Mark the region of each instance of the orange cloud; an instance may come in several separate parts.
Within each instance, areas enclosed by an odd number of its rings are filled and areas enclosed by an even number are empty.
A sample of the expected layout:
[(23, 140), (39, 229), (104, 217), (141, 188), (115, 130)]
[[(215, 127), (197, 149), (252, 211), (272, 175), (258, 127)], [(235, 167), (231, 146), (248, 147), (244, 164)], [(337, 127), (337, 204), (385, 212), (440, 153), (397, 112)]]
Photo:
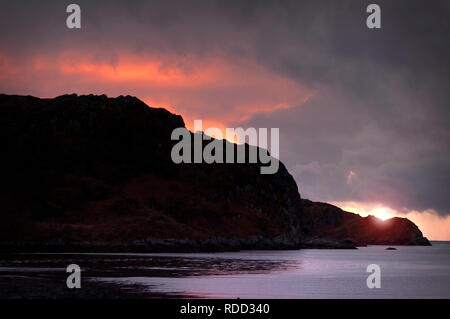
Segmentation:
[(73, 57), (73, 55), (63, 55), (58, 62), (59, 71), (63, 75), (76, 75), (86, 77), (86, 79), (94, 79), (106, 82), (142, 82), (150, 85), (176, 87), (193, 87), (201, 85), (205, 85), (214, 78), (214, 70), (208, 69), (196, 69), (188, 72), (175, 65), (171, 66), (164, 66), (163, 61), (145, 59), (129, 56), (121, 57), (116, 63), (108, 63), (104, 61), (96, 63), (90, 59)]
[(14, 82), (0, 76), (0, 86), (18, 94), (31, 94), (43, 97), (50, 97), (67, 93), (120, 95), (125, 94), (133, 95), (144, 100), (151, 106), (163, 107), (183, 116), (189, 128), (195, 119), (202, 119), (205, 125), (221, 128), (234, 127), (256, 114), (272, 112), (301, 105), (314, 94), (311, 90), (288, 78), (276, 74), (251, 61), (240, 58), (231, 59), (219, 56), (209, 57), (140, 55), (122, 52), (113, 56), (90, 50), (85, 50), (78, 52), (58, 52), (47, 55), (34, 56), (25, 61), (12, 62), (4, 58), (0, 60), (0, 69), (6, 74), (13, 74)]
[(0, 88), (4, 90), (8, 89), (14, 86), (15, 78), (18, 74), (20, 70), (20, 69), (13, 64), (10, 58), (0, 53), (0, 80), (1, 86)]

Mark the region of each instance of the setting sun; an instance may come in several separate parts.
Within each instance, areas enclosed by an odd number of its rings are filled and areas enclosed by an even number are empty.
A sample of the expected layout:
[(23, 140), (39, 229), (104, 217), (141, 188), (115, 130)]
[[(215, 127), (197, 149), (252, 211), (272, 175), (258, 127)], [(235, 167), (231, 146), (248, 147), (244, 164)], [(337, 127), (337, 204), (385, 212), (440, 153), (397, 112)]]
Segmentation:
[(377, 207), (370, 212), (370, 214), (384, 221), (394, 216), (389, 212), (389, 208), (383, 207)]
[(384, 206), (380, 203), (374, 203), (366, 204), (355, 202), (334, 202), (333, 204), (337, 205), (337, 206), (346, 211), (356, 213), (364, 217), (370, 215), (372, 215), (384, 221), (388, 219), (396, 216), (396, 211), (388, 207)]

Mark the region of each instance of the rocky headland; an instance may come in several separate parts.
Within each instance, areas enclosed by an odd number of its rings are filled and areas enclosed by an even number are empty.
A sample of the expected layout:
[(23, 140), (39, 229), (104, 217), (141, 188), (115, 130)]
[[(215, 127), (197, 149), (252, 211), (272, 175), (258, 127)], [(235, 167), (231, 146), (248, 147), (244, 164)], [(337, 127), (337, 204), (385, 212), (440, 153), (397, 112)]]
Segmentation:
[(383, 222), (373, 217), (364, 218), (324, 203), (315, 203), (301, 198), (296, 183), (282, 163), (277, 173), (272, 175), (260, 175), (260, 164), (174, 164), (169, 156), (174, 142), (170, 139), (173, 129), (185, 126), (182, 117), (160, 108), (151, 108), (135, 97), (123, 96), (112, 98), (91, 95), (79, 96), (74, 94), (48, 99), (25, 96), (0, 95), (0, 134), (3, 152), (3, 165), (1, 165), (0, 198), (2, 221), (0, 225), (0, 250), (5, 251), (70, 251), (137, 251), (160, 252), (191, 251), (215, 251), (251, 249), (346, 248), (371, 244), (394, 245), (429, 245), (428, 241), (411, 221), (400, 217)]

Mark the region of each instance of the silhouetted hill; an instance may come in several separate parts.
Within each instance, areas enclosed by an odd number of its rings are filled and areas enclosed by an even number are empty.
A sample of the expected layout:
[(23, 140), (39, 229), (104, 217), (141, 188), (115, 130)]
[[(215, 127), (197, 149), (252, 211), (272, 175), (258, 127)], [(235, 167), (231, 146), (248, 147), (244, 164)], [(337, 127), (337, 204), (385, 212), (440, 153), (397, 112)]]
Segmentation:
[(424, 237), (418, 227), (412, 222), (405, 218), (394, 217), (384, 221), (373, 216), (361, 217), (360, 215), (344, 211), (337, 207), (326, 203), (314, 202), (304, 199), (302, 200), (303, 212), (302, 222), (306, 237), (315, 238), (349, 239), (358, 246), (369, 245), (430, 245), (429, 241)]
[[(170, 139), (172, 129), (185, 126), (182, 118), (163, 109), (149, 107), (133, 96), (120, 97), (64, 95), (53, 99), (41, 99), (29, 96), (0, 95), (0, 135), (3, 150), (0, 187), (0, 204), (1, 210), (0, 239), (4, 249), (50, 248), (111, 250), (180, 251), (286, 248), (310, 246), (352, 247), (353, 243), (348, 238), (364, 243), (383, 242), (378, 236), (382, 233), (363, 231), (361, 237), (350, 236), (358, 233), (356, 229), (370, 228), (370, 224), (353, 222), (347, 228), (356, 232), (328, 231), (330, 225), (316, 222), (317, 218), (309, 207), (305, 216), (302, 212), (302, 202), (295, 182), (282, 163), (276, 175), (260, 175), (260, 164), (174, 164), (169, 155), (175, 142)], [(392, 228), (385, 236), (392, 235), (390, 244), (418, 244), (419, 230), (413, 227)]]

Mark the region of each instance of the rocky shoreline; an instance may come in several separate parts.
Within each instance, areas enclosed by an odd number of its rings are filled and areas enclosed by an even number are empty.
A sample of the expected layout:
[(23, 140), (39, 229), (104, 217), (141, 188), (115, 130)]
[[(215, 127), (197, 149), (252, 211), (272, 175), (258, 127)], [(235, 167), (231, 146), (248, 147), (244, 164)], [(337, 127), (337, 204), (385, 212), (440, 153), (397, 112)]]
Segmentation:
[(357, 249), (356, 244), (349, 239), (339, 240), (328, 238), (318, 238), (290, 239), (282, 238), (268, 239), (261, 236), (250, 236), (246, 238), (235, 238), (214, 237), (207, 240), (185, 239), (170, 239), (148, 238), (144, 240), (136, 240), (125, 242), (108, 243), (102, 242), (73, 242), (61, 240), (36, 241), (20, 242), (0, 242), (0, 252), (5, 253), (30, 252), (93, 252), (104, 253), (108, 252), (165, 253), (186, 253), (209, 252), (225, 252), (247, 250), (287, 250), (310, 249)]

